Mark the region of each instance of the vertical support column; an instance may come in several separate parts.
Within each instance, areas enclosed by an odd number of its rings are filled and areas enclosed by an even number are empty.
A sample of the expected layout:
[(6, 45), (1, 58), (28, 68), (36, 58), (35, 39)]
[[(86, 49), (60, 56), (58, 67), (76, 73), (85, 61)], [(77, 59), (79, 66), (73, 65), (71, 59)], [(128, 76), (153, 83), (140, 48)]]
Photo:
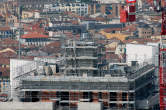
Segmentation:
[(102, 92), (102, 96), (103, 102), (104, 107), (107, 107), (108, 109), (109, 105), (108, 101), (109, 99), (108, 94), (110, 93), (106, 92)]
[(98, 96), (98, 92), (92, 92), (93, 96), (92, 97), (93, 102), (98, 102), (99, 100)]
[(42, 93), (41, 91), (41, 101), (46, 102), (48, 102), (50, 97), (48, 92), (47, 91), (43, 91)]
[(96, 4), (93, 4), (93, 7), (94, 11), (93, 9), (94, 13), (93, 11), (94, 15), (96, 12)]
[(83, 99), (83, 92), (79, 92), (79, 99)]
[(70, 104), (71, 109), (72, 108), (76, 108), (78, 104), (79, 98), (79, 92), (72, 91), (71, 90), (69, 94)]
[[(160, 48), (160, 52), (158, 53), (160, 53), (159, 62), (159, 76), (160, 80), (159, 78), (160, 82), (159, 80), (160, 84), (159, 86), (160, 88), (160, 110), (162, 110), (166, 109), (166, 99), (165, 101), (166, 97), (166, 94), (165, 96), (166, 92), (166, 80), (165, 82), (166, 76), (166, 70), (165, 72), (166, 66), (166, 49), (164, 48)], [(165, 35), (166, 33), (166, 31), (164, 30), (163, 30), (162, 34)], [(162, 29), (165, 29), (165, 24), (161, 24), (163, 25), (163, 28)], [(166, 17), (166, 12), (165, 14), (164, 12), (165, 15), (162, 15)], [(165, 21), (165, 17), (164, 20), (162, 19), (164, 21)], [(163, 35), (162, 37), (164, 37)]]
[(117, 98), (118, 104), (117, 102), (118, 109), (122, 108), (122, 104), (120, 103), (122, 100), (122, 92), (118, 92), (117, 94)]
[(127, 104), (127, 108), (126, 106), (127, 110), (129, 109), (129, 93), (127, 91), (127, 94), (126, 99), (128, 103)]

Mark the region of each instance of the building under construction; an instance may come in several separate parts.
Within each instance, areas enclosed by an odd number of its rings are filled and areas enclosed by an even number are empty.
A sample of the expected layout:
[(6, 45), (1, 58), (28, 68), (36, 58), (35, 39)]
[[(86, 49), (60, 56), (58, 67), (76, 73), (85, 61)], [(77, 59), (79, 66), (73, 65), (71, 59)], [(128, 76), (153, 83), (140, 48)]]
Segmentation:
[[(93, 106), (94, 107), (99, 107), (94, 109), (96, 110), (146, 110), (155, 108), (158, 104), (158, 94), (154, 94), (154, 84), (153, 86), (154, 81), (155, 65), (146, 63), (147, 64), (138, 66), (133, 65), (129, 66), (126, 64), (113, 64), (110, 68), (109, 66), (106, 73), (101, 75), (98, 68), (97, 64), (98, 58), (97, 53), (98, 46), (94, 42), (85, 40), (83, 41), (69, 41), (65, 48), (65, 52), (63, 60), (63, 65), (58, 73), (48, 74), (53, 71), (49, 71), (44, 67), (57, 64), (59, 60), (54, 62), (54, 63), (47, 60), (40, 60), (31, 61), (19, 60), (11, 61), (11, 98), (18, 101), (29, 102), (38, 102), (36, 101), (45, 102), (53, 102), (56, 109), (60, 108), (69, 110), (94, 110)], [(15, 64), (17, 61), (17, 67)]]
[(68, 41), (68, 42), (65, 48), (65, 64), (64, 68), (61, 68), (64, 70), (64, 74), (68, 76), (98, 76), (97, 62), (98, 61), (97, 52), (97, 45), (94, 44), (94, 42), (87, 41), (89, 42), (83, 41)]
[(60, 107), (66, 107), (72, 109), (77, 109), (80, 102), (99, 103), (101, 104), (104, 110), (107, 109), (129, 110), (140, 109), (149, 109), (155, 105), (157, 101), (156, 98), (158, 96), (152, 96), (153, 86), (152, 84), (154, 71), (155, 69), (153, 65), (147, 65), (143, 67), (130, 73), (119, 70), (120, 71), (115, 73), (119, 74), (119, 76), (115, 76), (97, 77), (88, 77), (66, 76), (32, 76), (22, 77), (20, 81), (19, 82), (19, 86), (15, 89), (17, 94), (16, 96), (21, 100), (19, 101), (30, 101), (34, 102), (38, 101), (51, 102), (49, 101), (55, 102), (55, 106)]

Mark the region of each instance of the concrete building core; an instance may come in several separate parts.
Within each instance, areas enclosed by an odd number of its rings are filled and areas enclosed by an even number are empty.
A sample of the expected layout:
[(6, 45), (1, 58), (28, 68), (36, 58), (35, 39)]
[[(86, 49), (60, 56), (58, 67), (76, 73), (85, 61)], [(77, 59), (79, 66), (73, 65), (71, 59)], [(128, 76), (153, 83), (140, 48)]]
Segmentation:
[(64, 74), (68, 76), (98, 76), (98, 72), (97, 63), (98, 59), (97, 54), (97, 46), (94, 42), (76, 41), (69, 41), (65, 48), (65, 60), (66, 60), (64, 68), (61, 69), (64, 69)]

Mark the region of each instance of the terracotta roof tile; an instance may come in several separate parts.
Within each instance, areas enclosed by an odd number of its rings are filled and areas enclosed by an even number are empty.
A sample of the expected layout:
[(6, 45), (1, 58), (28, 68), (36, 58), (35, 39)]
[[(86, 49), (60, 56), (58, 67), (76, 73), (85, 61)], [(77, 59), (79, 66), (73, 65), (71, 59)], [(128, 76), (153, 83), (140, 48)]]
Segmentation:
[(9, 51), (1, 53), (0, 52), (0, 56), (4, 58), (16, 58), (17, 56), (17, 54), (13, 52)]
[(32, 33), (24, 34), (25, 35), (21, 36), (22, 39), (31, 38), (48, 38), (50, 36), (42, 34), (35, 32)]
[(4, 64), (9, 65), (10, 63), (10, 59), (8, 58), (0, 58), (0, 64)]
[(139, 38), (137, 39), (129, 39), (122, 42), (127, 43), (134, 43), (141, 44), (145, 44), (149, 42), (151, 42), (155, 43), (156, 41), (156, 43), (160, 41), (161, 40), (157, 39), (154, 40), (150, 38)]
[(10, 30), (10, 27), (0, 27), (0, 31), (6, 31)]

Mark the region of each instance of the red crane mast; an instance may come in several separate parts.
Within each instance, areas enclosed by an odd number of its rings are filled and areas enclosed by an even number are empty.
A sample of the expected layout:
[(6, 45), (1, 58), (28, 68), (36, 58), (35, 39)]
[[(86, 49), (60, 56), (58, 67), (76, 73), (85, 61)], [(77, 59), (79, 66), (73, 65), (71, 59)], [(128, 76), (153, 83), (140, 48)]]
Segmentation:
[[(158, 12), (161, 12), (162, 16), (161, 31), (161, 40), (159, 48), (159, 95), (160, 103), (159, 101), (160, 109), (161, 110), (166, 110), (166, 0), (153, 0), (153, 7), (154, 5), (154, 10)], [(152, 1), (152, 0), (149, 0), (151, 1)]]
[(164, 0), (160, 0), (162, 1), (157, 0), (158, 7), (161, 7), (158, 9), (160, 9), (162, 13), (162, 17), (161, 32), (161, 40), (159, 52), (159, 88), (160, 104), (160, 110), (166, 110), (166, 43), (165, 45), (166, 41), (165, 43), (166, 37), (166, 1)]
[[(160, 106), (160, 110), (166, 110), (166, 0), (148, 0), (148, 2), (154, 6), (154, 10), (157, 12), (161, 12), (162, 14), (161, 32), (161, 40), (159, 48), (159, 96), (160, 100), (159, 104)], [(136, 19), (131, 20), (129, 19), (129, 15), (130, 11), (123, 8), (122, 7), (121, 16), (121, 23), (130, 22), (136, 21), (134, 20)], [(136, 3), (136, 0), (126, 0), (126, 2), (129, 8), (127, 9), (130, 9), (133, 4)], [(132, 15), (132, 12), (131, 13)]]

